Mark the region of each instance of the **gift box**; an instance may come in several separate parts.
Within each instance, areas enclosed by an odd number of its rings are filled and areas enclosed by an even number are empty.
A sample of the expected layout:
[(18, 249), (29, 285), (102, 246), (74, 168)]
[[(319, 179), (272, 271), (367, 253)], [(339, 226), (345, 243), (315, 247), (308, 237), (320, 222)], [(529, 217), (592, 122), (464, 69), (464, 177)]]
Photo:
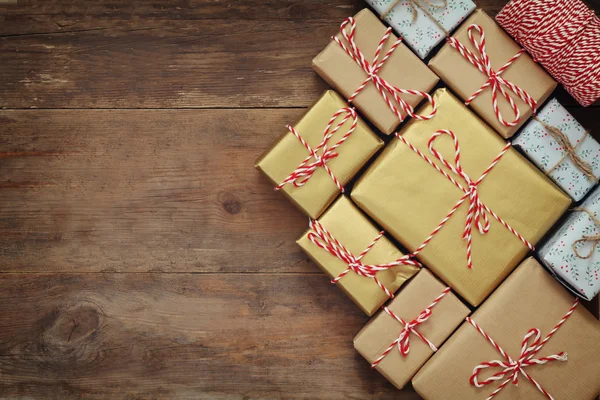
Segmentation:
[(521, 149), (533, 163), (541, 169), (560, 187), (576, 201), (581, 200), (598, 182), (600, 175), (600, 145), (566, 109), (555, 99), (551, 99), (539, 112), (537, 116), (528, 123), (513, 141), (513, 145)]
[(489, 399), (496, 395), (500, 399), (542, 399), (546, 398), (592, 400), (600, 391), (600, 324), (592, 314), (582, 306), (533, 259), (529, 257), (447, 341), (440, 350), (425, 364), (412, 381), (414, 389), (426, 400), (476, 400)]
[(340, 196), (338, 200), (326, 211), (318, 221), (311, 221), (310, 229), (296, 242), (303, 250), (354, 302), (365, 313), (370, 316), (408, 279), (418, 271), (418, 263), (403, 255), (356, 207), (346, 196)]
[[(328, 90), (321, 97), (294, 126), (285, 133), (257, 160), (255, 167), (264, 173), (274, 185), (288, 197), (299, 209), (312, 218), (317, 218), (335, 199), (346, 184), (384, 144), (336, 92)], [(318, 160), (312, 155), (311, 150), (317, 154)], [(335, 120), (331, 119), (339, 112)], [(331, 136), (325, 141), (325, 135)]]
[[(437, 84), (438, 78), (420, 59), (398, 40), (396, 36), (390, 33), (377, 56), (377, 49), (387, 32), (386, 28), (378, 18), (367, 9), (363, 9), (353, 18), (349, 18), (342, 24), (340, 31), (324, 50), (313, 59), (313, 69), (326, 81), (360, 110), (364, 116), (385, 134), (390, 134), (407, 115), (415, 117), (413, 109), (424, 98), (428, 98), (428, 93)], [(377, 86), (373, 81), (377, 76)]]
[[(439, 109), (436, 117), (429, 121), (410, 121), (400, 132), (399, 139), (392, 141), (355, 184), (351, 197), (359, 207), (374, 219), (411, 252), (417, 252), (420, 260), (431, 270), (473, 306), (477, 306), (516, 266), (568, 208), (571, 200), (534, 166), (501, 138), (462, 103), (445, 89), (440, 89), (433, 94)], [(451, 160), (450, 168), (437, 159), (429, 149), (429, 141), (432, 149), (446, 160)], [(433, 134), (442, 128), (454, 134), (454, 139), (448, 134)], [(431, 164), (419, 155), (415, 150), (428, 157)], [(459, 158), (458, 167), (455, 162), (455, 156)], [(434, 165), (449, 176), (444, 176)], [(461, 185), (461, 189), (448, 178)]]
[(557, 277), (565, 286), (581, 297), (587, 300), (593, 299), (600, 291), (600, 187), (594, 190), (581, 206), (573, 209), (569, 216), (556, 232), (552, 235), (540, 249), (538, 253), (542, 261)]
[(423, 268), (399, 293), (394, 300), (367, 323), (354, 339), (354, 347), (366, 360), (395, 386), (400, 389), (406, 385), (412, 377), (470, 313), (469, 309), (443, 284), (432, 275), (427, 269)]
[(434, 47), (444, 40), (476, 7), (472, 1), (467, 0), (366, 0), (373, 8), (402, 38), (413, 51), (422, 59), (426, 57)]
[(511, 137), (517, 130), (532, 114), (534, 109), (545, 101), (558, 84), (537, 64), (482, 10), (476, 10), (461, 26), (429, 63), (430, 68), (456, 93), (471, 106), (476, 113), (505, 138)]

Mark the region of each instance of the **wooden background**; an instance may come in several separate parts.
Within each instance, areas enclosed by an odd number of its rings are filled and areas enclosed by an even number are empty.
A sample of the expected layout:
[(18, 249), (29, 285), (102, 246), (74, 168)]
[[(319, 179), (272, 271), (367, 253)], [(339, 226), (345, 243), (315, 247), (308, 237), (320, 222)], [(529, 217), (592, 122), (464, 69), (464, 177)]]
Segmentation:
[[(251, 167), (257, 155), (327, 87), (311, 69), (311, 60), (326, 44), (343, 19), (365, 6), (360, 0), (176, 1), (56, 1), (20, 2), (0, 7), (0, 398), (197, 398), (204, 399), (307, 398), (351, 399), (419, 398), (410, 388), (399, 393), (352, 349), (351, 339), (368, 319), (298, 250), (294, 240), (305, 230), (307, 221)], [(598, 108), (580, 109), (560, 90), (558, 96), (588, 128), (598, 128)], [(503, 0), (479, 0), (479, 5), (493, 15), (503, 6)]]

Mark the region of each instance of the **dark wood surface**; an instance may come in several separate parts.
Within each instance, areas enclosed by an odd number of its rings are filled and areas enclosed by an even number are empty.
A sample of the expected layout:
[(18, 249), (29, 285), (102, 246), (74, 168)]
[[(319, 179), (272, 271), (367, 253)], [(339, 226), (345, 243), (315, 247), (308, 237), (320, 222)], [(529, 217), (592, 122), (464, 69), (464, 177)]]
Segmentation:
[[(311, 59), (325, 46), (343, 18), (365, 6), (360, 0), (177, 1), (22, 2), (0, 7), (0, 398), (191, 398), (214, 399), (290, 398), (385, 398), (418, 399), (410, 387), (399, 393), (352, 349), (351, 338), (368, 319), (298, 250), (294, 240), (306, 229), (306, 218), (294, 209), (252, 168), (253, 161), (282, 130), (285, 124), (298, 118), (326, 86), (311, 70)], [(560, 90), (559, 99), (599, 138), (598, 108), (581, 109)], [(501, 0), (485, 0), (478, 4), (493, 15), (505, 4)], [(586, 305), (597, 313), (597, 303)]]

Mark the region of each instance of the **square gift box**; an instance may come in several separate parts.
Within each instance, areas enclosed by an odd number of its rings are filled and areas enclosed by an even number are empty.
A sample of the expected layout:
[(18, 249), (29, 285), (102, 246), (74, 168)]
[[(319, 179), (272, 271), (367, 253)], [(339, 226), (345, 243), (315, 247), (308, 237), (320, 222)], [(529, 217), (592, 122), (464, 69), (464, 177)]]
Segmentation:
[(446, 342), (443, 346), (422, 368), (412, 381), (414, 389), (426, 400), (480, 400), (489, 399), (492, 393), (497, 393), (496, 399), (564, 399), (593, 400), (600, 391), (600, 324), (596, 318), (573, 298), (534, 258), (528, 258), (514, 272), (490, 297)]
[[(346, 99), (352, 98), (352, 104), (384, 134), (391, 134), (407, 115), (407, 110), (393, 96), (399, 96), (409, 108), (416, 107), (427, 94), (437, 83), (439, 79), (416, 55), (400, 42), (396, 43), (397, 37), (392, 33), (384, 43), (377, 61), (373, 63), (378, 45), (386, 33), (386, 27), (369, 9), (364, 9), (353, 17), (348, 19), (341, 25), (341, 30), (325, 49), (313, 59), (313, 69)], [(360, 58), (358, 52), (364, 56), (364, 62), (370, 66), (379, 65), (373, 76), (383, 79), (388, 90), (383, 90), (384, 96), (377, 88), (372, 78), (368, 80), (369, 76), (365, 70), (364, 65), (356, 61)], [(399, 93), (398, 88), (421, 92), (421, 94)], [(386, 55), (395, 45), (396, 47), (386, 59)], [(351, 36), (353, 23), (355, 27), (355, 35)], [(350, 43), (349, 39), (353, 40), (355, 47)], [(391, 108), (398, 109), (398, 114)], [(347, 38), (341, 33), (346, 32)], [(379, 85), (380, 89), (385, 85)]]
[[(445, 89), (440, 89), (433, 94), (439, 108), (436, 117), (428, 121), (410, 121), (400, 132), (400, 139), (393, 140), (360, 178), (352, 190), (351, 197), (360, 208), (367, 213), (411, 252), (418, 252), (417, 257), (432, 271), (473, 306), (479, 305), (519, 263), (566, 210), (570, 204), (570, 198), (556, 187), (552, 182), (500, 137), (461, 102)], [(428, 144), (449, 163), (453, 171), (436, 158)], [(450, 134), (434, 134), (440, 129), (451, 131), (457, 140), (455, 144)], [(456, 150), (458, 145), (460, 171), (455, 162)], [(427, 156), (432, 165), (419, 155), (413, 148)], [(432, 164), (449, 175), (444, 176)], [(448, 178), (461, 185), (461, 189)]]
[(396, 387), (400, 389), (405, 386), (419, 369), (471, 312), (449, 289), (432, 275), (427, 269), (423, 268), (398, 294), (385, 309), (381, 311), (367, 323), (354, 339), (354, 346), (357, 351)]
[(521, 149), (533, 163), (541, 169), (560, 187), (576, 201), (581, 200), (598, 182), (600, 175), (600, 145), (585, 129), (554, 97), (539, 111), (537, 117), (529, 122), (513, 141), (513, 145)]
[(539, 250), (539, 255), (542, 261), (557, 277), (565, 286), (584, 299), (591, 300), (600, 292), (600, 187), (597, 187), (583, 203), (580, 207), (576, 207), (560, 227), (546, 242)]
[[(382, 140), (378, 138), (361, 118), (357, 116), (355, 111), (349, 109), (347, 104), (335, 91), (327, 90), (293, 127), (302, 140), (295, 136), (289, 128), (256, 162), (255, 167), (263, 172), (275, 186), (281, 185), (280, 190), (302, 211), (311, 218), (316, 218), (330, 205), (340, 192), (340, 188), (346, 184), (383, 145)], [(341, 112), (327, 132), (333, 135), (327, 140), (325, 148), (318, 148), (324, 141), (327, 125), (337, 112)], [(315, 159), (302, 141), (308, 144), (321, 160), (326, 160), (322, 165), (318, 165)], [(335, 131), (336, 126), (347, 118), (341, 127)], [(354, 122), (356, 122), (355, 129), (348, 135), (352, 128)], [(329, 155), (324, 157), (324, 152)], [(333, 147), (338, 143), (339, 147)]]
[[(331, 278), (337, 280), (337, 284), (354, 302), (364, 312), (370, 316), (407, 280), (418, 271), (417, 262), (407, 259), (362, 213), (346, 196), (341, 196), (317, 221), (311, 221), (311, 227), (297, 242), (306, 254)], [(381, 268), (372, 277), (360, 275), (350, 268), (350, 263), (363, 266), (362, 271), (372, 267)], [(398, 261), (395, 266), (385, 265), (405, 258), (406, 264)]]
[(373, 8), (402, 38), (413, 51), (422, 59), (426, 57), (434, 47), (443, 41), (477, 6), (471, 1), (467, 0), (366, 0)]
[[(532, 108), (543, 103), (550, 95), (558, 83), (526, 53), (482, 10), (476, 10), (456, 31), (450, 39), (430, 61), (429, 66), (460, 98), (468, 102), (476, 113), (505, 138), (512, 137), (519, 127), (524, 124), (533, 113)], [(515, 109), (502, 93), (503, 91), (514, 103)], [(492, 72), (489, 76), (487, 71), (488, 66)], [(521, 89), (512, 89), (512, 84)], [(470, 34), (476, 45), (469, 39)], [(481, 43), (485, 44), (483, 53)], [(482, 33), (477, 32), (480, 27)], [(498, 89), (494, 82), (498, 82)], [(521, 54), (515, 59), (516, 54)], [(490, 66), (485, 61), (489, 60)]]

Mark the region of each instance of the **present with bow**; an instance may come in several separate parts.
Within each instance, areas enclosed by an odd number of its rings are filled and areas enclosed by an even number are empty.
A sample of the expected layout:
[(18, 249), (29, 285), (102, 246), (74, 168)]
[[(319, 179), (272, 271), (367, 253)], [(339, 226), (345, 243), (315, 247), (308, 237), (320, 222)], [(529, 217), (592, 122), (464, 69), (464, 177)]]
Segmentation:
[(426, 400), (435, 400), (534, 399), (567, 399), (592, 400), (600, 391), (600, 322), (572, 296), (532, 257), (521, 264), (473, 315), (469, 317), (434, 356), (425, 364), (412, 381), (414, 389)]

